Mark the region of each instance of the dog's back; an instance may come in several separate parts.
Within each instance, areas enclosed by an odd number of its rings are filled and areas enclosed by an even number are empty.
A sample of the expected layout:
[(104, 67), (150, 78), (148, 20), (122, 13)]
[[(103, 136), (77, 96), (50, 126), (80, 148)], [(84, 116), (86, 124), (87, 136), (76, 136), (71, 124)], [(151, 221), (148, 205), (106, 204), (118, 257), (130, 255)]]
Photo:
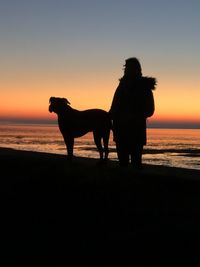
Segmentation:
[(79, 137), (87, 133), (88, 132), (101, 130), (103, 131), (106, 129), (111, 129), (111, 122), (110, 118), (109, 113), (103, 110), (99, 109), (88, 109), (90, 110), (81, 111), (73, 110), (73, 112), (69, 112), (72, 114), (66, 114), (59, 118), (58, 119), (59, 126), (61, 131), (67, 132), (75, 137)]

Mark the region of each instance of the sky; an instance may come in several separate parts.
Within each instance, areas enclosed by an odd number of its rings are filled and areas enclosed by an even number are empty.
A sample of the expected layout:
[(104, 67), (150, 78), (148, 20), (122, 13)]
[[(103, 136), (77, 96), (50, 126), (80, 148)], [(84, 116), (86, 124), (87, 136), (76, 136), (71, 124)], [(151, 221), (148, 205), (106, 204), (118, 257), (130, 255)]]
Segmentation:
[(157, 87), (154, 93), (156, 110), (154, 115), (150, 120), (150, 124), (157, 126), (166, 125), (178, 125), (200, 128), (200, 55), (199, 51), (200, 39), (199, 29), (200, 23), (200, 1), (195, 0), (97, 0), (0, 0), (0, 60), (0, 122), (43, 122), (56, 119), (56, 115), (48, 112), (48, 101), (51, 96), (65, 97), (71, 102), (71, 106), (80, 110), (91, 108), (101, 108), (109, 111), (114, 93), (123, 74), (123, 64), (128, 57), (136, 57), (141, 61), (143, 76), (151, 76), (157, 78)]

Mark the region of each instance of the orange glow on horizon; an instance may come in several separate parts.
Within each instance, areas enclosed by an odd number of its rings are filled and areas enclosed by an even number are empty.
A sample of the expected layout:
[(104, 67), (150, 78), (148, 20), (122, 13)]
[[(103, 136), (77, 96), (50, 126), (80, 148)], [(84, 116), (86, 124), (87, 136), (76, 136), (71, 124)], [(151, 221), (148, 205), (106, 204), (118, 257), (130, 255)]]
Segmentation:
[[(8, 120), (11, 119), (30, 120), (44, 120), (53, 121), (57, 120), (57, 115), (54, 113), (50, 113), (47, 109), (44, 113), (44, 111), (37, 111), (37, 112), (33, 110), (32, 112), (31, 110), (27, 112), (19, 112), (16, 117), (12, 112), (9, 113), (2, 113), (1, 111), (0, 119)], [(184, 117), (177, 116), (159, 115), (155, 115), (150, 118), (148, 118), (148, 121), (152, 123), (181, 123), (200, 124), (200, 118), (197, 116), (182, 116)]]
[[(72, 107), (76, 109), (83, 110), (93, 108), (100, 108), (108, 111), (110, 108), (113, 96), (117, 86), (120, 75), (107, 76), (98, 78), (96, 74), (92, 77), (78, 77), (81, 79), (62, 80), (56, 83), (56, 81), (50, 78), (46, 82), (43, 80), (31, 83), (26, 87), (27, 81), (20, 81), (19, 83), (10, 81), (3, 84), (5, 90), (1, 93), (0, 106), (0, 119), (13, 118), (36, 120), (44, 119), (47, 120), (55, 120), (57, 114), (49, 113), (48, 109), (49, 103), (49, 98), (52, 96), (65, 97), (70, 101)], [(154, 92), (155, 104), (155, 114), (148, 120), (151, 122), (167, 122), (182, 123), (186, 122), (193, 123), (200, 123), (200, 105), (199, 107), (200, 91), (194, 87), (186, 88), (185, 87), (187, 85), (177, 84), (173, 87), (166, 82), (160, 81), (160, 83), (158, 78), (158, 86)]]
[(195, 123), (200, 123), (200, 119), (199, 116), (189, 115), (186, 114), (181, 116), (172, 116), (166, 114), (162, 115), (155, 115), (148, 119), (151, 121), (156, 122), (167, 122), (165, 123), (172, 122), (177, 123), (181, 122), (182, 123), (186, 122)]

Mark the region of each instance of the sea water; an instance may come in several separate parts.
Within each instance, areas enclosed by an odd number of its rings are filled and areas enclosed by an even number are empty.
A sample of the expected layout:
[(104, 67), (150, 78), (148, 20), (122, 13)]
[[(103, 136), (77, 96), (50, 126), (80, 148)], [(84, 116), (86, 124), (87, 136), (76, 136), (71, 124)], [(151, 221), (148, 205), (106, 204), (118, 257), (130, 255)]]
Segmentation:
[[(147, 144), (144, 148), (143, 162), (149, 164), (196, 169), (200, 170), (200, 129), (147, 129), (147, 134), (148, 140)], [(61, 134), (57, 125), (0, 125), (0, 147), (4, 147), (22, 150), (35, 151), (62, 154), (66, 154), (66, 148)], [(99, 156), (98, 152), (94, 144), (92, 132), (85, 135), (85, 136), (75, 139), (74, 150), (74, 155), (81, 157), (98, 158)], [(110, 151), (109, 158), (113, 160), (117, 160), (115, 144), (111, 133), (109, 145)]]

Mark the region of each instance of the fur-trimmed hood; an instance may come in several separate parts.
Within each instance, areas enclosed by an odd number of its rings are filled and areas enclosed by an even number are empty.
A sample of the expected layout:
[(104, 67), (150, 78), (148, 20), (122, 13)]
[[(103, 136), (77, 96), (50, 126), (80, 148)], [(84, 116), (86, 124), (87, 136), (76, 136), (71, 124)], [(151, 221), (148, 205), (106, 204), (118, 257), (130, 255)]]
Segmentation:
[(142, 87), (148, 89), (155, 90), (156, 85), (157, 83), (156, 79), (152, 77), (147, 77), (147, 76), (145, 77), (141, 77), (141, 80), (140, 78), (142, 85)]
[(128, 79), (130, 78), (123, 76), (120, 80), (120, 86), (125, 87), (126, 89), (126, 87), (130, 89), (134, 87), (134, 88), (138, 88), (146, 90), (155, 90), (157, 82), (155, 78), (146, 76), (139, 77), (134, 79)]

